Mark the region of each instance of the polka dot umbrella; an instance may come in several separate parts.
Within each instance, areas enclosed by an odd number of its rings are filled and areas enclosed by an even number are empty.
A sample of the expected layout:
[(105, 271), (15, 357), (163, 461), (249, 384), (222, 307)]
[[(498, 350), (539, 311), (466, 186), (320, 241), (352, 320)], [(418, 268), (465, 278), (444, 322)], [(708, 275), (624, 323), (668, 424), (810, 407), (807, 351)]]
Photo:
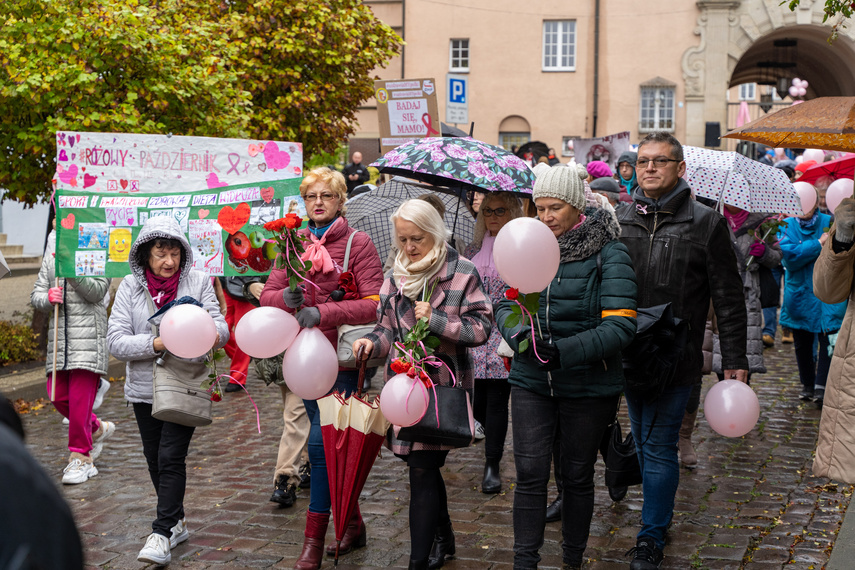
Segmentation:
[(803, 215), (798, 195), (783, 170), (766, 165), (735, 152), (727, 152), (688, 146), (683, 147), (686, 168), (685, 179), (696, 195), (735, 206), (751, 212), (783, 213), (793, 215)]

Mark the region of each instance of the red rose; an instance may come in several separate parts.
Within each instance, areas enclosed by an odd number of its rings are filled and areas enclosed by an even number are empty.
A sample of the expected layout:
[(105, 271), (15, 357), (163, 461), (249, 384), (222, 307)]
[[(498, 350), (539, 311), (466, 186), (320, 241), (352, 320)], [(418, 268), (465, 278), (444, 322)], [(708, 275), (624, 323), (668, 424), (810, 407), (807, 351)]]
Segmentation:
[(218, 392), (213, 392), (211, 395), (211, 401), (215, 402), (219, 402), (223, 399), (222, 398), (221, 394)]
[(299, 228), (302, 223), (302, 218), (296, 214), (292, 213), (288, 213), (284, 219), (284, 225), (289, 229), (294, 229)]
[(507, 290), (506, 290), (504, 295), (506, 299), (510, 300), (515, 301), (518, 299), (519, 295), (519, 290), (516, 288), (511, 288)]
[(393, 360), (390, 366), (393, 372), (397, 374), (408, 372), (411, 368), (411, 364), (401, 359)]
[(415, 379), (417, 375), (417, 372), (415, 368), (411, 368), (407, 371), (407, 375), (411, 378), (413, 378)]
[(286, 225), (286, 218), (279, 218), (281, 219), (274, 220), (270, 222), (265, 223), (263, 227), (267, 230), (272, 232), (277, 233), (281, 232)]

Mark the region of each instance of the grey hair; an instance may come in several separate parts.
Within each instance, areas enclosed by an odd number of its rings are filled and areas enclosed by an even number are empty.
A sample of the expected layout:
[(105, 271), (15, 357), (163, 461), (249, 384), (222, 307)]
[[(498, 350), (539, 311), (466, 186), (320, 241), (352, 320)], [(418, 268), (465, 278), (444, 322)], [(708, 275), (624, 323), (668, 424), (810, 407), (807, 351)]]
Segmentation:
[(679, 140), (670, 133), (666, 131), (655, 131), (648, 134), (639, 142), (638, 146), (639, 152), (643, 145), (650, 143), (665, 143), (670, 145), (672, 149), (673, 158), (682, 162), (684, 159), (683, 148)]
[[(508, 192), (491, 192), (485, 197), (481, 207), (483, 209), (484, 202), (491, 198), (495, 198), (501, 200), (504, 207), (508, 209), (510, 213), (510, 219), (514, 219), (523, 216), (521, 203), (517, 196)], [(473, 241), (471, 245), (480, 247), (483, 242), (483, 238), (486, 232), (486, 221), (480, 210), (475, 221)]]
[(434, 240), (435, 245), (440, 244), (448, 240), (450, 233), (438, 211), (429, 203), (420, 199), (410, 199), (401, 204), (397, 210), (391, 215), (390, 220), (392, 224), (393, 236), (393, 241), (397, 245), (399, 241), (397, 230), (395, 223), (398, 219), (409, 221), (432, 236)]

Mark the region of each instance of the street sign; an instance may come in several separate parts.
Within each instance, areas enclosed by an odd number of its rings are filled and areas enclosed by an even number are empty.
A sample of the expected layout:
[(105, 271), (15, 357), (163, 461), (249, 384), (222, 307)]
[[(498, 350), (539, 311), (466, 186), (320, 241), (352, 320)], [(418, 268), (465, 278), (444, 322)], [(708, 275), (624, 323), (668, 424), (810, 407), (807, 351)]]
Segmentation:
[(469, 123), (468, 108), (469, 92), (467, 75), (458, 75), (448, 74), (446, 85), (446, 104), (445, 123), (464, 124)]

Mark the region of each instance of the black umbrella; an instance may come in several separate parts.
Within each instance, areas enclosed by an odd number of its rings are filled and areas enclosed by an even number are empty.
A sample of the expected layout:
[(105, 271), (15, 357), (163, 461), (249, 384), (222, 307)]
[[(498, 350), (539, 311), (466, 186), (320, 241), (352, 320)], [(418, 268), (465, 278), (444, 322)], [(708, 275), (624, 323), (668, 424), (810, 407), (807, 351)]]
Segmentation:
[(540, 141), (531, 141), (524, 144), (518, 148), (515, 154), (519, 157), (525, 159), (526, 155), (530, 153), (532, 154), (532, 162), (537, 163), (541, 157), (549, 157), (550, 153), (549, 147), (544, 143)]

